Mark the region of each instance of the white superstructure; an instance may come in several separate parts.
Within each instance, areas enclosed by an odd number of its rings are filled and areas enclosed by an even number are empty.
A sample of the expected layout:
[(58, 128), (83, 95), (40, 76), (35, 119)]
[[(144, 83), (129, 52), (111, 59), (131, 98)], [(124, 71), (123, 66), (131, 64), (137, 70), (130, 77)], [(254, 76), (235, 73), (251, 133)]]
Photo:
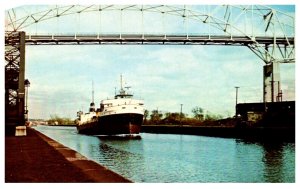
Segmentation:
[(140, 114), (144, 114), (144, 104), (143, 100), (139, 100), (133, 99), (132, 100), (131, 95), (126, 94), (124, 95), (116, 95), (116, 98), (114, 99), (102, 100), (100, 106), (100, 116), (104, 116), (108, 115), (117, 114), (131, 113)]
[(90, 112), (83, 114), (82, 112), (79, 116), (78, 114), (79, 117), (78, 122), (79, 125), (90, 122), (92, 121), (93, 117), (96, 117), (97, 116), (96, 112)]

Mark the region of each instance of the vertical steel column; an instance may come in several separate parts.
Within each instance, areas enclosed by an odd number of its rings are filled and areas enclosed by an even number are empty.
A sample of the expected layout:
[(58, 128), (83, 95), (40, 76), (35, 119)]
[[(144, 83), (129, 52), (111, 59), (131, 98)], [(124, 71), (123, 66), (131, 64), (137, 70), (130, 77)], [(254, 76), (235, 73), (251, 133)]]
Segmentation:
[(25, 93), (25, 83), (24, 85), (25, 77), (25, 32), (19, 32), (19, 50), (20, 54), (19, 65), (19, 70), (18, 95), (18, 100), (19, 106), (18, 104), (19, 112), (19, 123), (20, 125), (24, 125), (25, 123), (25, 119), (24, 115), (25, 111), (24, 107), (25, 105), (24, 101)]
[[(281, 90), (280, 85), (281, 80), (280, 75), (280, 63), (278, 61), (274, 61), (273, 64), (273, 99), (276, 99), (275, 96), (277, 97), (279, 94)], [(277, 99), (276, 101), (278, 101)]]
[(278, 62), (271, 62), (271, 63), (264, 66), (263, 83), (264, 92), (263, 96), (264, 102), (275, 102), (275, 99), (274, 101), (275, 94), (279, 95), (281, 90), (280, 87), (280, 73), (279, 66), (280, 66)]
[[(263, 90), (264, 88), (263, 97), (263, 101), (266, 102), (274, 102), (274, 95), (277, 92), (275, 91), (277, 89), (275, 85), (277, 81), (280, 82), (279, 63), (271, 59), (268, 53), (269, 51), (269, 45), (265, 45), (265, 62), (268, 64), (264, 66), (263, 83)], [(272, 50), (272, 54), (274, 55), (274, 51), (275, 45), (274, 45), (270, 47), (274, 50)], [(278, 91), (277, 91), (278, 94), (280, 92)]]
[(270, 82), (272, 81), (273, 69), (273, 64), (271, 63), (272, 64), (268, 64), (263, 67), (263, 91), (264, 89), (263, 94), (263, 101), (266, 102), (271, 101), (271, 97), (270, 93), (272, 89), (271, 88), (271, 84)]

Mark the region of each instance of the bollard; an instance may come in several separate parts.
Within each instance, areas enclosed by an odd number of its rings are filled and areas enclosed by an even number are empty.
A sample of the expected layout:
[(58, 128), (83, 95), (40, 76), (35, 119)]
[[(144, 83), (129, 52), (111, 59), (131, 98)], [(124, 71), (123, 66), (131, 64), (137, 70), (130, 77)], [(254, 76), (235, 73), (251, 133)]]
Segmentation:
[(15, 132), (15, 136), (26, 136), (27, 135), (26, 130), (26, 126), (17, 126)]

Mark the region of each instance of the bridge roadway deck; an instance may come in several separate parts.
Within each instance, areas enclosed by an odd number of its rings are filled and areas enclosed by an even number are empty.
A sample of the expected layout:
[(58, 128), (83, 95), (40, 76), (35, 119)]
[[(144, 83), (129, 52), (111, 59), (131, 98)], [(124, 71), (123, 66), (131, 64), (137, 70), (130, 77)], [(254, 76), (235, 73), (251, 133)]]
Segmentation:
[(272, 45), (275, 43), (278, 45), (288, 46), (289, 45), (294, 45), (294, 37), (278, 37), (275, 39), (272, 37), (258, 36), (253, 39), (246, 36), (239, 36), (199, 35), (189, 35), (191, 36), (183, 35), (149, 35), (121, 34), (116, 35), (53, 35), (27, 35), (25, 40), (27, 45), (51, 45), (74, 44), (151, 44), (164, 44), (173, 45), (171, 44), (180, 45), (244, 45), (258, 44), (263, 45)]
[(125, 178), (92, 161), (89, 160), (78, 153), (72, 150), (49, 138), (35, 130), (27, 127), (27, 136), (5, 136), (5, 183), (17, 183), (21, 182), (25, 183), (40, 182), (54, 183), (89, 182), (120, 183), (132, 182)]

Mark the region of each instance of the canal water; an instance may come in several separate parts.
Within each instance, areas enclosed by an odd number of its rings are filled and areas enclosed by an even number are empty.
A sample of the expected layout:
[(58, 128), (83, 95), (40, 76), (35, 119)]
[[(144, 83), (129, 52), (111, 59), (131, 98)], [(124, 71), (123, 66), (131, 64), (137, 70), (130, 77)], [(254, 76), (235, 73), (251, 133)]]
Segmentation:
[(281, 182), (286, 183), (295, 182), (295, 143), (273, 142), (261, 142), (238, 139), (185, 135), (140, 133), (140, 138), (129, 139), (122, 137), (90, 136), (78, 134), (75, 127), (60, 127), (38, 126), (35, 129), (53, 139), (110, 169), (135, 182), (158, 183), (208, 183), (231, 182), (246, 183), (253, 182), (258, 183)]

